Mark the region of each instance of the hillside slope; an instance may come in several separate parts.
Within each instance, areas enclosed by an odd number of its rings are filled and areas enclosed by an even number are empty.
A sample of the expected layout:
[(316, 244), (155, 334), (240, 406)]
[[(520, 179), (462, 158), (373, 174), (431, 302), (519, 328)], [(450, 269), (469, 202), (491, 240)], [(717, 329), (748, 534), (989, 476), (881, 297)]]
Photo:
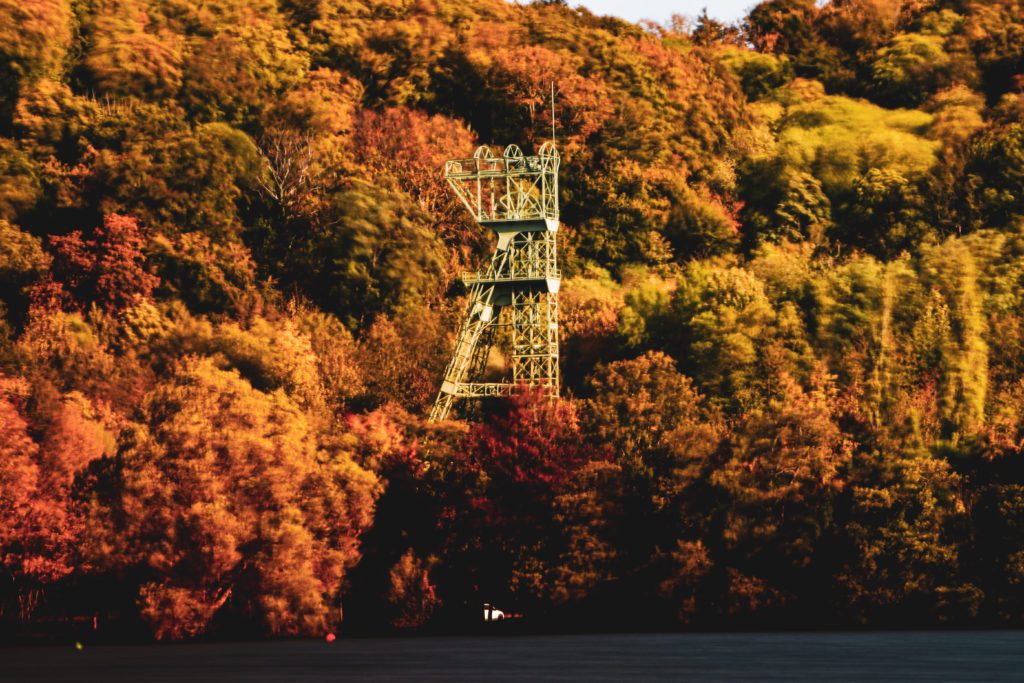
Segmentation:
[[(1024, 611), (1024, 33), (1024, 5), (1011, 0), (768, 0), (734, 28), (707, 19), (644, 28), (554, 2), (514, 5), (498, 0), (217, 0), (0, 0), (0, 577), (0, 614), (8, 632), (87, 613), (129, 631), (141, 620), (159, 639), (214, 634), (316, 634), (344, 619), (348, 628), (406, 628), (455, 623), (488, 600), (549, 624), (1019, 624)], [(558, 88), (554, 122), (561, 151), (563, 400), (553, 405), (527, 393), (439, 427), (425, 423), (461, 312), (460, 272), (474, 268), (491, 247), (443, 184), (442, 163), (483, 144), (537, 147), (550, 135), (550, 83)]]

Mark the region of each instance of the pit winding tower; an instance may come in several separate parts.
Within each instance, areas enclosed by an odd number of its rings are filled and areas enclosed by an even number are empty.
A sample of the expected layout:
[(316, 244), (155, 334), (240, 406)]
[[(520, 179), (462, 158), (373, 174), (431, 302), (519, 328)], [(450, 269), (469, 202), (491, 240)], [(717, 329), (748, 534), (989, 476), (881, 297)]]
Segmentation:
[[(558, 294), (560, 275), (557, 264), (556, 236), (559, 224), (558, 189), (559, 154), (553, 142), (545, 142), (534, 156), (525, 156), (517, 145), (509, 145), (499, 158), (486, 146), (479, 147), (472, 158), (446, 161), (445, 178), (479, 224), (497, 233), (497, 247), (487, 268), (462, 277), (470, 293), (467, 308), (458, 333), (455, 349), (430, 416), (431, 421), (447, 420), (457, 399), (507, 395), (520, 383), (538, 388), (552, 398), (559, 395), (558, 348)], [(491, 348), (498, 334), (507, 333), (512, 374), (498, 381), (482, 382)]]

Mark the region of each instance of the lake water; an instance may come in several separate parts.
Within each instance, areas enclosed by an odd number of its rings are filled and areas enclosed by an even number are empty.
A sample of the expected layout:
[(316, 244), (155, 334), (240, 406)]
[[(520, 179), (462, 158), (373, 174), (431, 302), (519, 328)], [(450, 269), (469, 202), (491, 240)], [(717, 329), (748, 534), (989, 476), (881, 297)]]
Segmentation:
[(903, 681), (1024, 681), (1024, 631), (981, 632), (759, 633), (719, 634), (655, 634), (535, 636), (430, 637), (263, 642), (139, 646), (51, 647), (0, 648), (0, 681), (172, 681), (201, 682), (370, 680), (374, 681), (539, 680), (806, 681), (836, 680)]

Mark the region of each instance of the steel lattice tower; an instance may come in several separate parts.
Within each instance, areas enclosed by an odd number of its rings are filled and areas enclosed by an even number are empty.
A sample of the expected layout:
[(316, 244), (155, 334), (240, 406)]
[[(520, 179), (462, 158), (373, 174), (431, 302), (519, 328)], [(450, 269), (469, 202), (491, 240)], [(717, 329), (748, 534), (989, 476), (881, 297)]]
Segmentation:
[[(457, 398), (508, 395), (519, 383), (539, 387), (552, 398), (559, 392), (558, 347), (558, 293), (560, 278), (557, 262), (556, 235), (559, 224), (558, 187), (559, 154), (553, 142), (546, 142), (535, 156), (525, 156), (516, 145), (509, 145), (499, 158), (486, 146), (479, 147), (471, 159), (449, 160), (444, 167), (446, 179), (479, 224), (496, 232), (497, 247), (486, 270), (462, 276), (469, 291), (469, 303), (458, 333), (456, 346), (430, 417), (432, 421), (447, 419)], [(511, 376), (497, 382), (481, 382), (493, 342), (502, 331), (508, 334), (511, 359)]]

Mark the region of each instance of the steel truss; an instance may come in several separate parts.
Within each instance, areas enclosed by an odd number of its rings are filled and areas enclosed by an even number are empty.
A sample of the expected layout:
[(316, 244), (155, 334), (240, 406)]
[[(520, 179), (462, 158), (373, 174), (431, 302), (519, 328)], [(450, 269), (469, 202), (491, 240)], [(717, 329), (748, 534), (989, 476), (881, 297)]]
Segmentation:
[[(558, 184), (559, 155), (553, 143), (545, 143), (535, 156), (524, 156), (516, 145), (508, 146), (501, 157), (496, 157), (486, 145), (478, 148), (472, 159), (450, 160), (445, 165), (445, 178), (477, 221), (497, 234), (498, 244), (486, 270), (463, 275), (469, 294), (466, 312), (456, 337), (456, 346), (430, 417), (432, 422), (447, 419), (458, 399), (508, 395), (517, 386), (523, 384), (541, 388), (548, 396), (557, 397), (559, 388), (558, 353), (558, 291), (561, 277), (557, 266)], [(511, 375), (498, 383), (481, 381), (499, 331), (506, 331), (510, 337)]]

